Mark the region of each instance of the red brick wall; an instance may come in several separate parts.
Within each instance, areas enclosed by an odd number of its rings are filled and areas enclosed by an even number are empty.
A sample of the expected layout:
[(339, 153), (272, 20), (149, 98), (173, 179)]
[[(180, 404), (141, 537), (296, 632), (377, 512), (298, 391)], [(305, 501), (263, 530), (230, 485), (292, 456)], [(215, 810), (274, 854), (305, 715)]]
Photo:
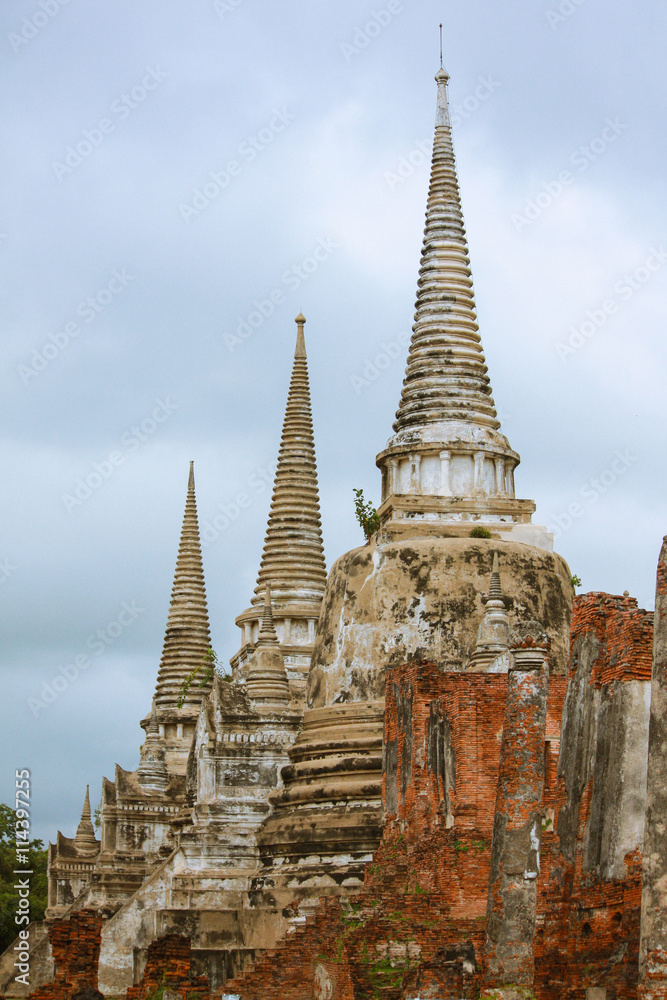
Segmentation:
[[(385, 728), (386, 768), (382, 790), (389, 807), (382, 841), (366, 872), (363, 890), (347, 900), (324, 898), (313, 916), (273, 952), (223, 989), (246, 1000), (401, 1000), (406, 996), (437, 996), (443, 1000), (471, 1000), (479, 996), (497, 782), (507, 695), (507, 675), (441, 673), (433, 663), (413, 662), (387, 672)], [(625, 877), (606, 881), (583, 869), (582, 847), (592, 794), (591, 782), (582, 790), (574, 860), (567, 863), (562, 854), (557, 817), (565, 802), (564, 782), (557, 776), (561, 717), (567, 678), (551, 677), (545, 731), (546, 775), (543, 797), (546, 819), (543, 831), (534, 951), (537, 1000), (585, 1000), (587, 984), (607, 987), (607, 1000), (636, 1000), (642, 857), (627, 855)], [(651, 619), (632, 599), (594, 593), (576, 600), (572, 625), (572, 641), (594, 634), (599, 645), (589, 683), (593, 688), (651, 676)], [(54, 925), (53, 947), (58, 968), (56, 982), (33, 995), (38, 1000), (69, 1000), (75, 986), (95, 985), (99, 933), (84, 911)], [(143, 981), (128, 992), (128, 1000), (140, 1000), (164, 983), (182, 995), (206, 996), (206, 981), (191, 978), (188, 941), (172, 936), (151, 945)]]
[[(536, 994), (541, 1000), (584, 1000), (587, 986), (606, 988), (608, 1000), (636, 1000), (640, 919), (642, 858), (638, 850), (625, 857), (626, 877), (606, 880), (583, 866), (583, 849), (593, 790), (591, 778), (582, 790), (574, 862), (567, 862), (561, 850), (558, 836), (551, 836), (550, 844), (542, 844), (542, 890), (538, 904), (538, 928), (535, 941)], [(571, 631), (571, 648), (580, 648), (582, 639), (593, 632), (600, 644), (593, 666), (590, 686), (599, 689), (618, 681), (649, 680), (651, 676), (652, 646), (652, 615), (638, 608), (636, 600), (599, 593), (578, 596), (574, 603)], [(566, 791), (562, 775), (558, 784), (556, 815), (566, 806)], [(569, 678), (573, 678), (577, 664), (571, 659)]]
[[(383, 791), (386, 796), (388, 781), (396, 784), (396, 810), (388, 815), (381, 843), (366, 871), (363, 891), (347, 900), (323, 899), (316, 914), (274, 953), (264, 956), (250, 971), (225, 985), (224, 993), (238, 993), (243, 1000), (319, 1000), (315, 984), (319, 965), (328, 973), (333, 1000), (398, 1000), (405, 996), (428, 996), (431, 989), (442, 1000), (477, 999), (481, 984), (479, 961), (484, 948), (492, 834), (507, 685), (507, 675), (441, 673), (433, 663), (416, 662), (387, 671), (384, 746), (395, 746), (386, 756), (395, 762), (395, 773), (383, 776)], [(455, 787), (448, 802), (432, 740), (434, 721), (447, 719), (456, 765)], [(565, 678), (552, 678), (547, 721), (549, 773), (555, 777)], [(555, 805), (555, 780), (543, 792), (548, 806)], [(448, 826), (448, 807), (455, 825)]]
[(189, 938), (177, 935), (168, 935), (155, 941), (149, 946), (146, 965), (143, 976), (139, 984), (128, 989), (126, 993), (127, 1000), (140, 1000), (153, 994), (162, 987), (179, 994), (185, 1000), (208, 1000), (209, 994), (208, 978), (204, 977), (194, 977), (191, 973), (191, 943)]
[[(571, 624), (570, 637), (571, 649), (579, 637), (592, 630), (600, 641), (600, 654), (595, 664), (592, 681), (597, 687), (615, 680), (652, 680), (653, 613), (638, 608), (637, 599), (630, 597), (620, 597), (601, 592), (593, 592), (575, 597)], [(569, 672), (571, 677), (573, 671), (571, 663)]]
[[(399, 1000), (406, 996), (437, 996), (446, 999), (478, 997), (481, 984), (479, 961), (484, 949), (491, 846), (507, 685), (507, 675), (440, 673), (434, 664), (415, 662), (387, 671), (385, 737), (387, 764), (382, 793), (390, 806), (381, 844), (366, 872), (364, 890), (347, 901), (322, 900), (316, 915), (275, 953), (266, 956), (250, 971), (224, 988), (246, 1000), (320, 1000), (314, 983), (318, 965), (329, 974), (332, 1000)], [(583, 871), (581, 851), (591, 797), (591, 785), (583, 790), (575, 863), (564, 863), (556, 823), (564, 801), (564, 785), (558, 774), (561, 716), (568, 678), (551, 677), (545, 738), (546, 766), (543, 806), (545, 811), (534, 945), (535, 995), (539, 1000), (585, 1000), (587, 985), (605, 986), (608, 1000), (636, 1000), (642, 857), (636, 852), (625, 857), (626, 877), (605, 881)], [(600, 645), (589, 683), (597, 688), (618, 681), (650, 679), (652, 621), (633, 599), (593, 593), (576, 599), (572, 627), (572, 642), (593, 632)], [(434, 721), (446, 719), (456, 767), (455, 782), (449, 787), (443, 758), (428, 752)]]
[(46, 984), (30, 994), (31, 1000), (67, 1000), (81, 990), (88, 988), (97, 990), (98, 982), (97, 974), (101, 937), (102, 917), (94, 911), (84, 909), (72, 914), (69, 918), (54, 921), (49, 930), (49, 939), (51, 944), (55, 969), (55, 977), (53, 982)]

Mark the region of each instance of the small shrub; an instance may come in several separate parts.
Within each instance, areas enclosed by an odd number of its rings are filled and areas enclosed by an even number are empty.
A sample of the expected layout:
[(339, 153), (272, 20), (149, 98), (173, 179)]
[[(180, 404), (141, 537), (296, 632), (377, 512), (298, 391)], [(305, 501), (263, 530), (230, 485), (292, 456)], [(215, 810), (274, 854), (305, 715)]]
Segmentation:
[(491, 532), (487, 529), (481, 526), (477, 526), (472, 529), (470, 533), (470, 538), (491, 538)]
[(359, 524), (364, 532), (366, 541), (369, 542), (374, 533), (378, 530), (380, 524), (380, 520), (376, 509), (370, 501), (365, 501), (362, 489), (353, 489), (355, 496), (355, 513)]
[(200, 664), (194, 668), (181, 684), (177, 701), (178, 708), (182, 707), (188, 692), (193, 683), (197, 680), (198, 686), (203, 687), (217, 675), (227, 682), (231, 682), (232, 678), (231, 673), (227, 672), (224, 666), (219, 660), (215, 651), (209, 647)]

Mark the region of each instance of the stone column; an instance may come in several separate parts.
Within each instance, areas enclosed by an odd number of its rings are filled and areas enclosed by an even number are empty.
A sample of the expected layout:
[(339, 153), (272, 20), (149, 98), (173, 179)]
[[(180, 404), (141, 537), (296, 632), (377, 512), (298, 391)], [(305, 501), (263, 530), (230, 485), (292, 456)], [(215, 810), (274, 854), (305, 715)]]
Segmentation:
[(418, 454), (410, 454), (410, 486), (412, 491), (420, 492), (421, 488), (421, 472), (420, 468), (421, 462), (421, 456)]
[(506, 488), (508, 495), (512, 498), (516, 497), (515, 496), (514, 471), (514, 467), (510, 467), (512, 468), (506, 469)]
[(500, 495), (505, 495), (507, 494), (505, 479), (505, 459), (501, 457), (496, 457), (495, 460), (496, 486), (496, 492)]
[(649, 728), (647, 794), (643, 859), (643, 881), (639, 961), (639, 984), (638, 997), (642, 1000), (662, 1000), (667, 997), (667, 839), (664, 832), (667, 822), (667, 536), (665, 536), (658, 563), (655, 608), (650, 722)]
[(442, 496), (451, 496), (452, 494), (450, 483), (450, 468), (451, 452), (446, 450), (440, 452), (439, 456), (441, 464), (441, 477), (440, 492)]
[(542, 816), (541, 808), (545, 771), (544, 745), (548, 691), (547, 643), (540, 638), (527, 637), (512, 649), (503, 729), (491, 857), (483, 983), (487, 992), (481, 995), (508, 999), (516, 994), (513, 987), (532, 987), (534, 975), (533, 949)]
[(485, 456), (485, 452), (475, 452), (474, 457), (474, 476), (473, 491), (476, 493), (481, 491), (483, 487), (483, 468)]
[(388, 495), (393, 495), (398, 493), (398, 460), (394, 458), (390, 458), (388, 464), (388, 474), (389, 478), (388, 487)]

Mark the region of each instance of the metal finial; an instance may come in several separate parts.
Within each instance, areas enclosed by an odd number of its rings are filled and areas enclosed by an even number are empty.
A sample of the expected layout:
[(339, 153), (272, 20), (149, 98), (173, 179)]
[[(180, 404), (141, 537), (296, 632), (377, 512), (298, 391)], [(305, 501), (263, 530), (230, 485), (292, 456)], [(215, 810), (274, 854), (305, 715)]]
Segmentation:
[(443, 57), (442, 34), (442, 22), (439, 26), (440, 40), (440, 68), (443, 69)]

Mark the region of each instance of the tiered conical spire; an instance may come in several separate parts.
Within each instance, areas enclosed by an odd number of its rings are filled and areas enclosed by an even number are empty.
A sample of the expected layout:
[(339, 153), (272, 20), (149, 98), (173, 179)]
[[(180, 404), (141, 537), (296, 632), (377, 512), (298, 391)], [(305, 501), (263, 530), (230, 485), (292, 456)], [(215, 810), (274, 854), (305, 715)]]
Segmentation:
[(484, 617), (479, 625), (476, 649), (469, 663), (469, 669), (479, 671), (487, 669), (492, 662), (509, 650), (510, 628), (509, 618), (503, 598), (500, 581), (498, 552), (494, 552), (491, 580)]
[(270, 584), (274, 599), (282, 603), (322, 599), (326, 578), (326, 569), (323, 550), (308, 373), (304, 334), (305, 316), (296, 316), (297, 338), (269, 518), (258, 581), (252, 603), (258, 605), (264, 602), (266, 584)]
[(258, 638), (253, 656), (250, 662), (246, 684), (247, 693), (253, 701), (266, 707), (283, 708), (289, 703), (291, 696), (283, 659), (274, 625), (271, 600), (271, 588), (268, 581), (266, 585), (265, 602)]
[(169, 777), (166, 762), (166, 751), (165, 744), (160, 735), (156, 712), (156, 702), (153, 698), (150, 720), (146, 733), (146, 738), (141, 749), (141, 759), (137, 772), (139, 782), (144, 788), (154, 790), (165, 790), (169, 782)]
[(417, 296), (415, 320), (400, 403), (393, 428), (395, 432), (376, 461), (384, 471), (383, 502), (391, 496), (405, 494), (474, 499), (493, 497), (512, 500), (514, 496), (513, 470), (520, 460), (500, 430), (477, 323), (473, 285), (454, 154), (447, 91), (449, 76), (442, 66), (436, 75), (437, 103), (433, 155)]
[(394, 430), (422, 430), (427, 425), (449, 420), (466, 420), (497, 430), (499, 426), (477, 324), (473, 286), (454, 155), (447, 95), (448, 73), (441, 67), (436, 76), (438, 91), (436, 125), (414, 329), (401, 399)]
[(91, 818), (91, 813), (89, 795), (89, 787), (87, 784), (85, 798), (80, 821), (74, 841), (75, 847), (80, 851), (84, 853), (90, 853), (97, 852), (99, 848), (99, 842), (95, 837), (94, 829)]
[[(193, 463), (191, 461), (186, 503), (170, 606), (156, 688), (156, 705), (158, 710), (177, 710), (181, 686), (195, 668), (201, 665), (211, 645), (196, 506)], [(189, 687), (182, 706), (197, 707), (210, 688), (210, 683), (202, 687), (195, 683)]]
[(266, 583), (265, 590), (264, 607), (257, 642), (257, 648), (262, 647), (278, 647), (279, 643), (274, 623), (271, 596), (271, 590), (270, 583)]

